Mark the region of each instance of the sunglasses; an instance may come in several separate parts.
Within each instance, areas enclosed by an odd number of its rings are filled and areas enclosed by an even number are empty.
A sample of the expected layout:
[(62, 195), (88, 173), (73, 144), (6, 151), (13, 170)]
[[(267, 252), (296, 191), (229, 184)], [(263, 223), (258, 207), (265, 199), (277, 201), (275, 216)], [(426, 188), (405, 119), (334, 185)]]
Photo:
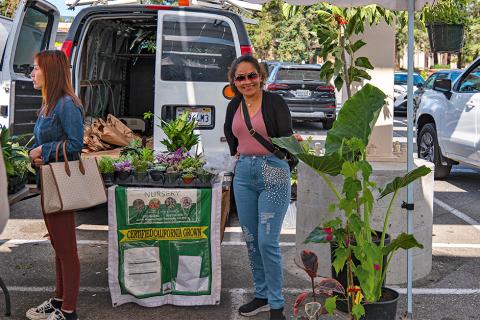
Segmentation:
[(251, 72), (251, 73), (244, 75), (239, 75), (234, 78), (234, 81), (237, 82), (242, 82), (246, 80), (248, 78), (250, 80), (256, 80), (259, 76), (260, 75), (256, 72)]

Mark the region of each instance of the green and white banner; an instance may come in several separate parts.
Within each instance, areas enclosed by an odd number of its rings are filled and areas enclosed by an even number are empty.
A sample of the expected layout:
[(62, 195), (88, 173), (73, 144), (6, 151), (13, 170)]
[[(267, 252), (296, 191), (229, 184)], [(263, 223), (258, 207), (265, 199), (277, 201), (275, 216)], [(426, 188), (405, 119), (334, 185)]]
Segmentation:
[(192, 189), (138, 188), (115, 186), (109, 188), (108, 210), (109, 214), (109, 284), (113, 306), (134, 302), (143, 306), (154, 307), (166, 304), (181, 305), (210, 305), (219, 303), (221, 287), (220, 241), (219, 230), (221, 211), (221, 183), (217, 183), (213, 188)]

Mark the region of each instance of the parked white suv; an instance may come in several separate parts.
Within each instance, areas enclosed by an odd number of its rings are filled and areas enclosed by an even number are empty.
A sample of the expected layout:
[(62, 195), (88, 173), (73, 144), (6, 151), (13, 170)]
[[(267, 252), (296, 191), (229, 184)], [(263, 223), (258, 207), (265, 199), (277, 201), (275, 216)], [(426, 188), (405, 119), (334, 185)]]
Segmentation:
[(435, 178), (444, 178), (449, 175), (452, 165), (463, 163), (480, 167), (480, 57), (467, 69), (453, 82), (449, 79), (436, 79), (431, 90), (426, 90), (421, 100), (417, 115), (417, 142), (419, 158), (429, 160), (435, 164)]

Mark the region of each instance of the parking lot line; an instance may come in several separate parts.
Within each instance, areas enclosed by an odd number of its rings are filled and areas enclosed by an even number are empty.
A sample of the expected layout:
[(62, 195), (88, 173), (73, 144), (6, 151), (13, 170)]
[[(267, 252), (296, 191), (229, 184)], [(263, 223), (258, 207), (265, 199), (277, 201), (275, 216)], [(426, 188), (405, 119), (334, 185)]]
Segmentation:
[[(0, 245), (15, 245), (38, 244), (48, 244), (51, 242), (46, 239), (37, 239), (39, 240), (31, 239), (11, 239), (9, 240), (0, 241)], [(464, 243), (432, 243), (432, 248), (452, 248), (475, 249), (480, 249), (480, 244)], [(77, 243), (79, 245), (108, 245), (108, 241), (98, 240), (78, 240)], [(245, 241), (223, 241), (221, 246), (245, 246)], [(294, 242), (280, 242), (280, 247), (293, 247), (297, 244)]]
[(466, 222), (471, 225), (480, 232), (480, 223), (475, 220), (464, 213), (452, 207), (440, 200), (434, 197), (434, 203)]
[[(480, 288), (413, 288), (413, 294), (420, 295), (473, 295), (480, 294)], [(8, 288), (10, 292), (52, 292), (55, 290), (53, 286), (43, 286), (39, 287), (23, 286), (9, 286)], [(221, 292), (237, 295), (252, 294), (255, 290), (252, 288), (223, 288)], [(91, 293), (109, 293), (109, 287), (80, 287), (80, 292)], [(310, 288), (284, 288), (282, 291), (287, 294), (298, 294), (312, 289)], [(402, 294), (406, 294), (406, 288), (396, 287), (390, 287)]]

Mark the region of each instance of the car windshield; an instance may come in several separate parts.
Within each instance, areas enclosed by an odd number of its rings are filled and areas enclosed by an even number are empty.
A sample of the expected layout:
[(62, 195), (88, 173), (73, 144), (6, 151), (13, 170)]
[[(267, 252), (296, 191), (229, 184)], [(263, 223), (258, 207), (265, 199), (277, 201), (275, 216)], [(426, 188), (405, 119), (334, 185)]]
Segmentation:
[(304, 81), (320, 81), (320, 69), (294, 68), (281, 68), (276, 75), (276, 80), (287, 80), (293, 81), (291, 80)]
[[(394, 84), (397, 85), (407, 85), (407, 79), (408, 75), (406, 74), (395, 74), (394, 79)], [(414, 86), (423, 85), (425, 81), (424, 80), (420, 75), (414, 75)]]

